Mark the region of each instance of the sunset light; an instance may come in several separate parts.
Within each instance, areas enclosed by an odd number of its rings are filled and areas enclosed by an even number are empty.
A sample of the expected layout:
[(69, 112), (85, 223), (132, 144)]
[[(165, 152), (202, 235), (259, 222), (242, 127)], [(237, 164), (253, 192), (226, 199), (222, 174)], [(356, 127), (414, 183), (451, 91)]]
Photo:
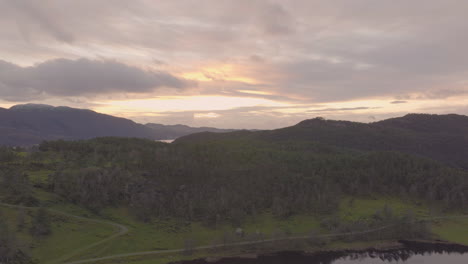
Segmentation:
[(250, 77), (239, 76), (239, 73), (237, 73), (235, 67), (232, 65), (228, 65), (224, 64), (226, 65), (221, 65), (210, 67), (203, 68), (198, 71), (185, 73), (181, 74), (181, 77), (188, 79), (205, 82), (216, 81), (224, 81), (241, 82), (249, 84), (255, 84), (258, 82)]
[(468, 0), (89, 0), (0, 0), (0, 264), (421, 264), (468, 264)]

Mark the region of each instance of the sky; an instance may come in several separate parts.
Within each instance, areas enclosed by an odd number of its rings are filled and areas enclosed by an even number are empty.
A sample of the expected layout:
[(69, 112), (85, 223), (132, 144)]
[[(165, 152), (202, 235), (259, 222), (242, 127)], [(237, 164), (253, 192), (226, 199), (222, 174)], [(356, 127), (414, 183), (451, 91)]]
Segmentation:
[(99, 112), (127, 118), (142, 123), (182, 124), (226, 128), (270, 129), (292, 125), (302, 120), (316, 117), (367, 122), (414, 113), (444, 114), (449, 113), (468, 114), (468, 26), (466, 19), (468, 1), (460, 0), (351, 0), (79, 0), (0, 0), (0, 108), (25, 103), (39, 103), (92, 109)]

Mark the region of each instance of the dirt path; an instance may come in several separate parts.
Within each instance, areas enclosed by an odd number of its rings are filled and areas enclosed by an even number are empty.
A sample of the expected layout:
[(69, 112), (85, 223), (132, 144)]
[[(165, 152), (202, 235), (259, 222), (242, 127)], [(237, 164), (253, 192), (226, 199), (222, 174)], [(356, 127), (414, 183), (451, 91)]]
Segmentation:
[[(123, 254), (119, 254), (103, 257), (87, 259), (63, 263), (66, 264), (79, 264), (121, 258), (125, 257), (140, 256), (160, 254), (169, 253), (181, 253), (187, 250), (185, 249), (175, 249), (171, 250), (164, 250), (146, 251), (131, 253)], [(305, 239), (310, 238), (310, 236), (295, 236), (293, 237), (280, 238), (272, 239), (267, 239), (255, 241), (249, 241), (215, 245), (207, 246), (202, 246), (193, 248), (192, 250), (197, 250), (212, 249), (226, 247), (258, 244), (272, 242)], [(371, 233), (389, 228), (395, 225), (387, 225), (382, 227), (356, 232), (350, 232), (320, 235), (316, 235), (315, 238), (327, 238), (340, 236), (347, 235), (355, 235)], [(420, 220), (429, 221), (443, 219), (468, 218), (468, 215), (461, 215), (459, 216), (448, 216), (428, 217)]]
[[(66, 264), (78, 264), (118, 258), (136, 256), (140, 256), (157, 254), (170, 253), (180, 253), (186, 251), (186, 249), (175, 249), (171, 250), (166, 250), (146, 251), (133, 253), (121, 254), (103, 257), (81, 260), (64, 263)], [(292, 240), (305, 239), (309, 238), (311, 236), (293, 236), (295, 237), (276, 238), (272, 239), (268, 239), (253, 241), (248, 241), (231, 243), (196, 247), (191, 250), (213, 249), (217, 248), (237, 246), (258, 244), (272, 242)], [(349, 232), (332, 234), (318, 235), (314, 237), (318, 238), (323, 238), (340, 236), (345, 235), (353, 235), (364, 234), (386, 229), (394, 225), (389, 225), (381, 227), (364, 231), (356, 232)]]
[[(65, 261), (87, 250), (109, 241), (125, 234), (130, 230), (124, 225), (108, 221), (95, 219), (79, 216), (74, 215), (53, 209), (45, 208), (50, 212), (68, 217), (75, 219), (91, 222), (105, 224), (112, 226), (118, 231), (104, 239), (99, 241), (77, 249), (63, 256), (58, 259), (47, 262), (52, 264), (55, 263), (60, 263)], [(0, 206), (17, 209), (36, 209), (39, 207), (32, 207), (22, 206), (0, 203)]]
[[(123, 235), (129, 231), (126, 226), (116, 223), (107, 221), (77, 216), (56, 210), (52, 209), (46, 209), (51, 212), (69, 217), (86, 221), (111, 225), (118, 228), (118, 232), (102, 240), (78, 249), (58, 259), (57, 259), (48, 263), (78, 264), (87, 263), (105, 260), (121, 258), (125, 257), (138, 256), (151, 255), (169, 253), (180, 253), (186, 251), (186, 249), (159, 250), (120, 254), (102, 257), (67, 262), (65, 261), (85, 251), (104, 243)], [(192, 250), (214, 249), (218, 248), (227, 247), (258, 244), (272, 242), (305, 239), (310, 238), (310, 236), (295, 236), (293, 237), (277, 238), (252, 241), (248, 241), (197, 247), (193, 248)], [(348, 235), (355, 235), (371, 233), (389, 228), (395, 225), (388, 225), (363, 231), (338, 233), (332, 234), (316, 235), (315, 238), (327, 238)], [(460, 215), (458, 216), (442, 216), (421, 218), (424, 221), (432, 221), (442, 219), (447, 219), (468, 218), (468, 215)], [(12, 208), (37, 209), (37, 207), (29, 207), (12, 205), (8, 204), (0, 203), (1, 206)]]

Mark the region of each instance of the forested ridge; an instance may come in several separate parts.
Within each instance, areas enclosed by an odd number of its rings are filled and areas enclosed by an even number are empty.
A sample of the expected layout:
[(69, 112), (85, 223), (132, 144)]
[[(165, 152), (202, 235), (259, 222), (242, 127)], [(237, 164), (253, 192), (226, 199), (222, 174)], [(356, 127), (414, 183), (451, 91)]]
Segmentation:
[[(109, 137), (77, 141), (47, 141), (32, 149), (0, 147), (0, 202), (32, 206), (41, 206), (34, 189), (38, 189), (55, 195), (64, 201), (86, 208), (99, 215), (102, 210), (111, 207), (127, 207), (135, 219), (147, 223), (155, 219), (179, 219), (190, 222), (196, 221), (213, 228), (222, 223), (230, 223), (234, 226), (240, 226), (246, 218), (268, 212), (281, 220), (296, 215), (334, 215), (344, 197), (370, 197), (385, 196), (420, 202), (448, 210), (463, 211), (468, 210), (468, 172), (464, 167), (465, 159), (461, 158), (453, 163), (436, 158), (445, 151), (436, 144), (426, 145), (420, 143), (442, 134), (441, 141), (446, 137), (463, 137), (463, 133), (445, 128), (435, 133), (427, 121), (408, 125), (405, 120), (391, 120), (371, 125), (348, 122), (323, 120), (319, 118), (302, 122), (292, 127), (270, 131), (239, 131), (221, 134), (197, 134), (183, 138), (171, 144), (142, 139)], [(32, 236), (45, 236), (49, 231), (45, 220), (48, 216), (42, 211), (32, 218), (32, 226), (27, 227)], [(35, 171), (47, 171), (47, 175), (39, 180), (30, 180)], [(453, 156), (467, 151), (463, 141), (458, 141), (460, 153), (455, 148)], [(428, 134), (426, 138), (418, 139), (420, 134)], [(22, 254), (22, 251), (13, 251), (11, 254)], [(422, 144), (419, 149), (412, 148), (417, 144)], [(408, 140), (417, 138), (417, 143)]]
[[(222, 220), (240, 221), (244, 215), (251, 215), (264, 210), (269, 210), (282, 217), (305, 212), (332, 212), (342, 196), (384, 194), (395, 195), (441, 203), (448, 207), (459, 208), (468, 206), (467, 170), (463, 169), (466, 158), (458, 155), (467, 152), (468, 146), (463, 140), (455, 142), (447, 141), (447, 146), (442, 144), (447, 138), (466, 137), (464, 133), (468, 123), (465, 116), (408, 115), (404, 117), (370, 124), (326, 120), (319, 118), (304, 121), (295, 126), (271, 131), (240, 131), (218, 134), (201, 133), (179, 139), (173, 145), (143, 139), (121, 138), (100, 138), (83, 141), (50, 141), (42, 143), (27, 159), (18, 157), (12, 149), (4, 148), (2, 152), (2, 164), (2, 184), (5, 191), (12, 194), (3, 197), (12, 203), (35, 204), (34, 197), (27, 195), (29, 189), (26, 171), (35, 170), (34, 166), (44, 167), (51, 172), (47, 181), (42, 183), (40, 187), (60, 195), (70, 201), (97, 211), (107, 206), (128, 205), (142, 219), (171, 216), (215, 222)], [(461, 158), (452, 160), (455, 164), (436, 157), (450, 150), (452, 155)], [(425, 140), (434, 139), (438, 135), (443, 135), (426, 145)]]
[(215, 140), (236, 139), (252, 139), (270, 142), (293, 141), (311, 141), (339, 147), (368, 151), (393, 151), (422, 156), (441, 161), (449, 165), (468, 169), (468, 117), (454, 114), (446, 115), (414, 114), (409, 114), (402, 117), (389, 119), (368, 124), (364, 123), (345, 121), (327, 120), (320, 118), (305, 120), (293, 126), (275, 130), (257, 131), (241, 131), (221, 134), (203, 133), (194, 134), (177, 139), (177, 142), (203, 142)]
[[(63, 197), (69, 201), (96, 211), (109, 206), (128, 205), (139, 219), (146, 221), (154, 217), (179, 217), (188, 220), (200, 220), (214, 225), (218, 221), (241, 222), (245, 216), (269, 210), (279, 217), (287, 217), (294, 214), (307, 213), (332, 213), (343, 196), (368, 196), (385, 194), (423, 200), (441, 204), (448, 208), (466, 208), (468, 193), (468, 174), (464, 169), (453, 168), (429, 159), (391, 151), (368, 152), (337, 148), (318, 143), (294, 141), (274, 143), (250, 140), (230, 140), (201, 143), (166, 144), (137, 139), (101, 138), (87, 141), (56, 141), (43, 143), (31, 158), (52, 171), (47, 182), (42, 187)], [(4, 188), (9, 192), (14, 192), (9, 201), (34, 203), (34, 199), (27, 195), (27, 182), (20, 172), (16, 172), (16, 187), (24, 184), (25, 188)], [(5, 185), (12, 180), (4, 180)], [(54, 161), (47, 164), (45, 160)], [(14, 175), (10, 172), (4, 175)]]

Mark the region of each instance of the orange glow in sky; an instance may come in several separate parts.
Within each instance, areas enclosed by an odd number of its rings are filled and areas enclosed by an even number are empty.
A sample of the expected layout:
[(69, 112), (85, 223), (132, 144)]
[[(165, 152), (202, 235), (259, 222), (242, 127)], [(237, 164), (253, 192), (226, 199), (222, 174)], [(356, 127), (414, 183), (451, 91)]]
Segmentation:
[(214, 66), (204, 67), (197, 71), (182, 73), (181, 77), (188, 79), (205, 82), (213, 81), (218, 80), (229, 81), (242, 82), (252, 84), (259, 83), (255, 79), (245, 76), (241, 76), (238, 69), (234, 65), (228, 64), (218, 65)]
[(108, 113), (126, 111), (144, 112), (197, 111), (226, 110), (239, 107), (262, 106), (270, 106), (285, 107), (290, 105), (288, 104), (261, 98), (240, 97), (222, 96), (169, 96), (167, 97), (158, 97), (150, 99), (119, 101), (113, 101), (99, 102), (100, 106), (93, 108), (99, 112), (104, 112)]

